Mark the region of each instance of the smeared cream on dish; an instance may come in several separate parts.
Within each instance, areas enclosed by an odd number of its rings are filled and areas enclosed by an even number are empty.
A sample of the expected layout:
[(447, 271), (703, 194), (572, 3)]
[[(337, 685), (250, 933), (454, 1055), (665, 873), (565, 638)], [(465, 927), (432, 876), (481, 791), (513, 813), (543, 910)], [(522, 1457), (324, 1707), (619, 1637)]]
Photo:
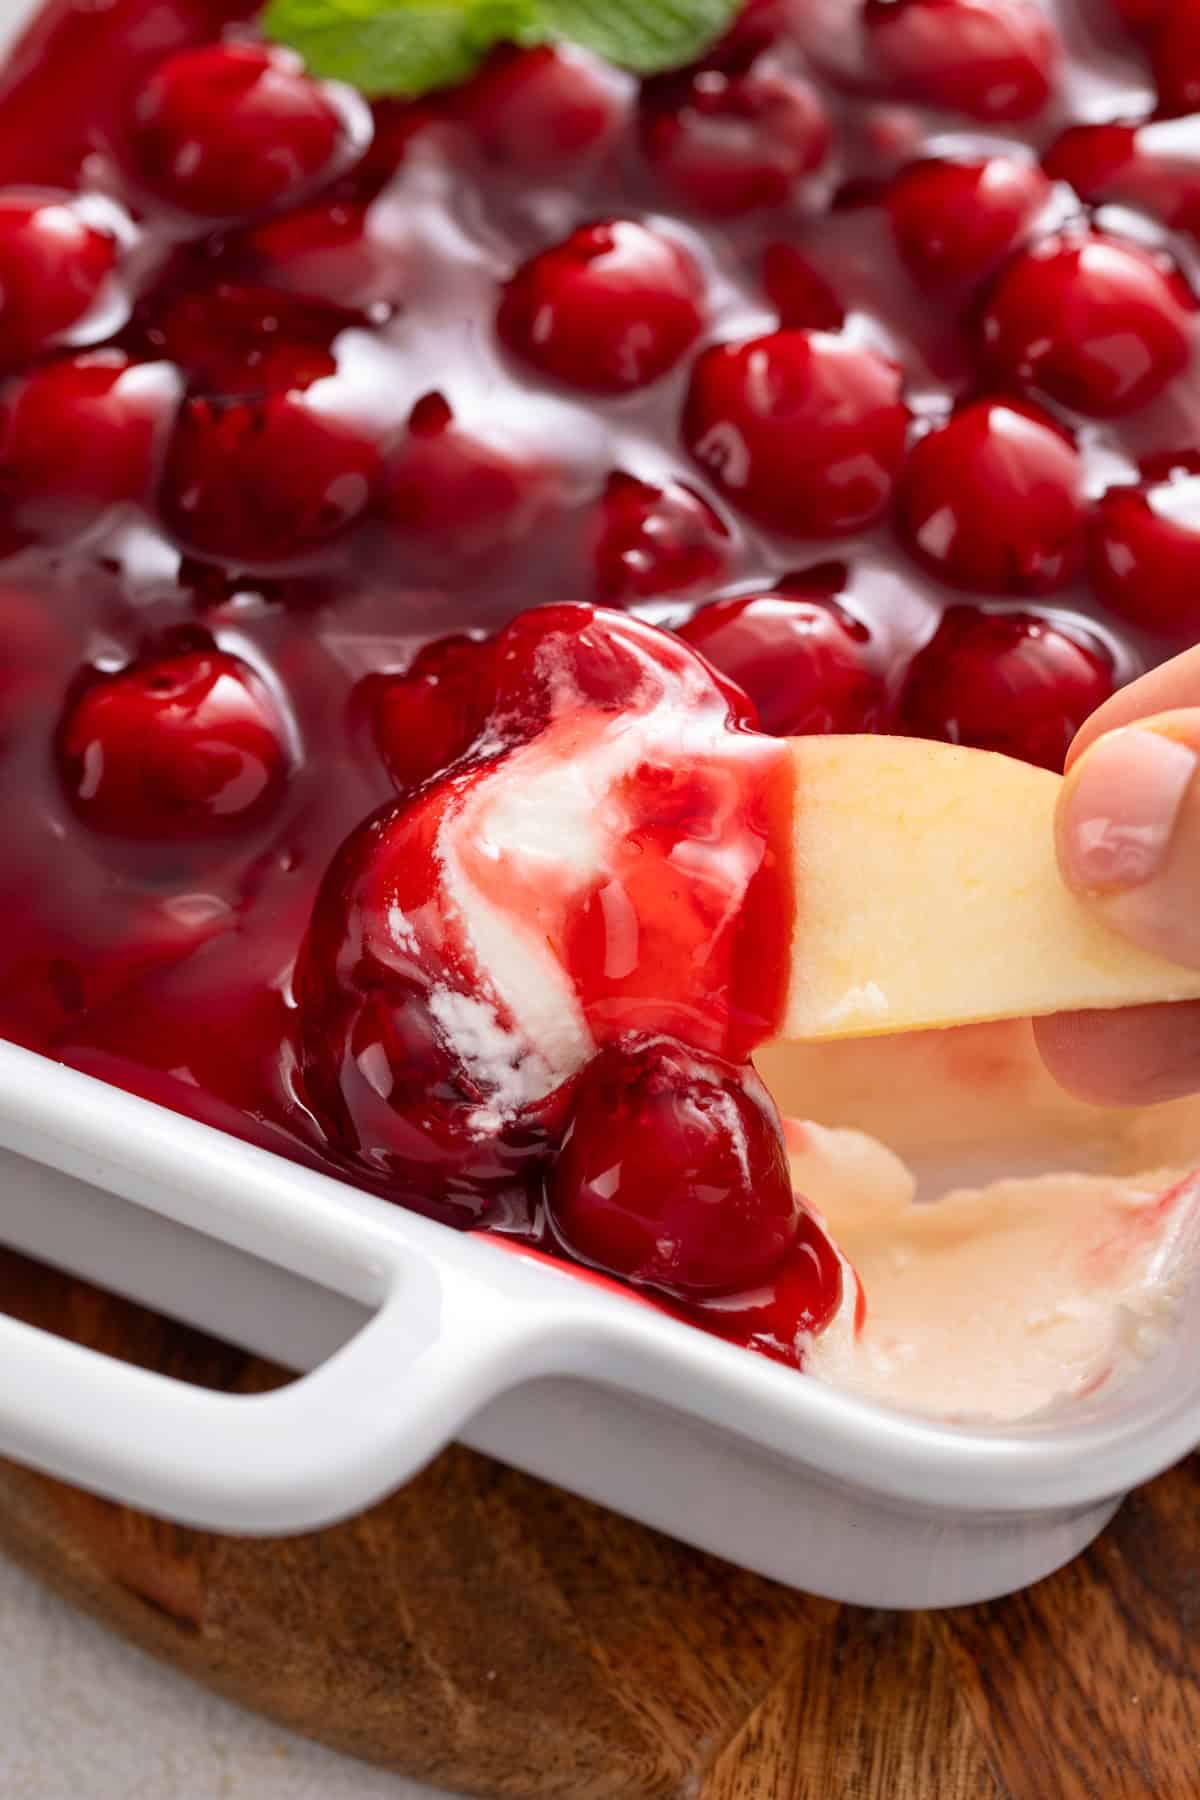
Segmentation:
[[(934, 1199), (920, 1196), (911, 1142), (903, 1159), (865, 1130), (788, 1121), (786, 1132), (795, 1185), (817, 1209), (844, 1259), (845, 1295), (834, 1322), (806, 1345), (805, 1367), (814, 1377), (877, 1402), (942, 1418), (1016, 1420), (1086, 1394), (1121, 1375), (1161, 1347), (1200, 1255), (1200, 1174), (1176, 1159), (1188, 1136), (1195, 1145), (1195, 1103), (1120, 1113), (1085, 1107), (1063, 1095), (1055, 1107), (1061, 1158), (1075, 1154), (1086, 1172), (1065, 1167), (948, 1183)], [(879, 1069), (922, 1071), (909, 1093), (914, 1116), (933, 1129), (958, 1103), (957, 1085), (991, 1061), (991, 1079), (973, 1101), (979, 1135), (990, 1110), (1016, 1138), (1023, 1118), (1005, 1103), (1019, 1085), (1034, 1100), (1044, 1093), (1025, 1026), (1011, 1025), (937, 1034), (883, 1051)], [(1006, 1168), (1004, 1147), (992, 1146), (994, 1168)], [(895, 1101), (895, 1087), (878, 1108), (886, 1116)], [(826, 1098), (837, 1089), (835, 1069)], [(1036, 1104), (1023, 1117), (1036, 1122)]]

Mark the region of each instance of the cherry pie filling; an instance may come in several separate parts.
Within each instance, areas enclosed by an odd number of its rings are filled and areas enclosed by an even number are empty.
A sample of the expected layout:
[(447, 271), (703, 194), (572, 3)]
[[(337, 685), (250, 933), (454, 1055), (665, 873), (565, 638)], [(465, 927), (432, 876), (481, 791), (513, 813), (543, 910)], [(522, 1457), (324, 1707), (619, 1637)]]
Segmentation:
[(571, 48), (496, 51), (473, 80), (417, 102), (366, 102), (259, 42), (246, 0), (123, 0), (96, 12), (49, 0), (0, 78), (0, 793), (4, 811), (0, 1031), (13, 1041), (443, 1220), (564, 1257), (792, 1365), (842, 1303), (843, 1264), (791, 1176), (778, 1115), (750, 1060), (778, 1022), (791, 939), (789, 733), (895, 731), (995, 749), (1058, 769), (1077, 725), (1118, 685), (1200, 635), (1200, 386), (1197, 382), (1200, 42), (1187, 8), (1085, 0), (1057, 9), (1028, 0), (794, 0), (789, 14), (756, 0), (698, 67), (641, 83)]

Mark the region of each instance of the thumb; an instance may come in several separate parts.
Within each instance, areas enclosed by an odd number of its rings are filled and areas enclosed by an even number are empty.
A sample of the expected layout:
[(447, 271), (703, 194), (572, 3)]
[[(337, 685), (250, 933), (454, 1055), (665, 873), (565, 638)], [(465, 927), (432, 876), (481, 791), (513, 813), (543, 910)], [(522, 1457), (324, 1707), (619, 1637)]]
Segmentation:
[(1108, 924), (1142, 946), (1186, 966), (1200, 969), (1200, 779), (1200, 707), (1155, 714), (1097, 737), (1072, 764), (1058, 802), (1056, 825), (1059, 866), (1068, 885), (1092, 904)]

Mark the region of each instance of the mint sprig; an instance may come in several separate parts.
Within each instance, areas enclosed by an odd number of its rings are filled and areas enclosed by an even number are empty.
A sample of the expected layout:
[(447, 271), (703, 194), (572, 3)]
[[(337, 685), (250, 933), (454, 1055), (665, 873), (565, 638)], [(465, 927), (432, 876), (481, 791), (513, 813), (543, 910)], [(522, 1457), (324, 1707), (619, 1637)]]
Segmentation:
[(739, 8), (740, 0), (543, 0), (542, 14), (548, 25), (547, 36), (581, 45), (612, 62), (639, 75), (649, 75), (680, 67), (696, 58), (724, 32)]
[(400, 95), (413, 96), (467, 78), (476, 68), (497, 41), (527, 42), (532, 10), (528, 0), (270, 0), (261, 23), (266, 36), (299, 51), (312, 74), (352, 84), (369, 96)]
[(526, 46), (557, 41), (573, 42), (635, 73), (645, 76), (686, 65), (721, 35), (738, 9), (739, 0), (270, 0), (261, 23), (268, 38), (297, 50), (313, 74), (350, 83), (370, 97), (414, 96), (463, 80), (475, 71), (494, 46), (504, 41)]

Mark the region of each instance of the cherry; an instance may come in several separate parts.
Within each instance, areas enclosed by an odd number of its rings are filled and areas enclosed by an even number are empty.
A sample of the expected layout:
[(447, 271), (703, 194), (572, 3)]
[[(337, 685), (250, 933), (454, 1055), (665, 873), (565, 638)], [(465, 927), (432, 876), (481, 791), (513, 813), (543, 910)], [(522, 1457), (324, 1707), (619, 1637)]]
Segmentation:
[(659, 180), (679, 204), (710, 216), (727, 217), (787, 203), (798, 183), (821, 166), (830, 149), (831, 129), (825, 109), (813, 86), (763, 62), (740, 74), (709, 68), (657, 80), (644, 89), (640, 123), (641, 148)]
[(143, 504), (150, 498), (163, 438), (178, 400), (178, 379), (168, 365), (138, 363), (118, 349), (102, 348), (44, 362), (0, 391), (0, 509), (11, 525), (53, 536), (89, 525), (105, 509), (121, 502)]
[(393, 781), (401, 791), (408, 791), (446, 768), (468, 750), (482, 731), (495, 700), (495, 683), (491, 642), (456, 634), (425, 645), (404, 674), (367, 676), (365, 697), (376, 745)]
[(911, 164), (897, 175), (886, 191), (887, 212), (898, 253), (919, 287), (933, 291), (975, 284), (991, 274), (1024, 237), (1049, 196), (1048, 182), (1036, 165), (997, 155), (970, 162), (931, 158)]
[(660, 488), (618, 470), (610, 476), (600, 504), (594, 535), (593, 563), (597, 593), (609, 603), (626, 603), (715, 585), (727, 569), (731, 536), (719, 517), (702, 497), (681, 482), (670, 481)]
[(1126, 123), (1109, 122), (1095, 124), (1078, 124), (1067, 127), (1051, 143), (1042, 156), (1042, 169), (1051, 180), (1066, 182), (1083, 201), (1097, 205), (1113, 196), (1114, 187), (1136, 156), (1138, 126)]
[(233, 249), (270, 280), (296, 292), (350, 307), (397, 304), (407, 286), (408, 272), (405, 252), (385, 229), (373, 230), (372, 207), (366, 202), (342, 198), (324, 199), (271, 218), (244, 232)]
[(1115, 689), (1115, 670), (1109, 649), (1085, 627), (1027, 612), (997, 613), (958, 604), (947, 611), (933, 637), (912, 661), (901, 693), (899, 730), (911, 735), (997, 751), (1061, 772), (1069, 745), (1080, 725)]
[(670, 1293), (689, 1297), (754, 1288), (773, 1274), (797, 1240), (802, 1209), (793, 1191), (777, 1113), (750, 1065), (740, 1067), (665, 1040), (606, 1046), (581, 1072), (573, 1094), (566, 1133), (551, 1168), (546, 1202), (553, 1231), (572, 1255), (591, 1266)]
[(686, 703), (697, 725), (702, 717), (719, 721), (720, 733), (754, 730), (758, 721), (746, 696), (669, 632), (623, 612), (577, 603), (539, 605), (517, 615), (498, 635), (486, 677), (493, 685), (494, 724), (504, 741), (526, 742), (545, 729), (568, 693), (580, 710), (611, 714), (648, 706), (652, 697), (678, 711)]
[(792, 30), (792, 22), (788, 0), (744, 0), (724, 34), (704, 52), (705, 66), (733, 69), (747, 68), (764, 51), (775, 45), (780, 38)]
[(1033, 118), (1050, 99), (1059, 55), (1057, 35), (1037, 0), (865, 0), (863, 15), (874, 60), (895, 91), (909, 99), (989, 122), (1013, 122)]
[(1153, 29), (1151, 61), (1161, 112), (1174, 115), (1192, 114), (1200, 108), (1200, 11), (1193, 0), (1168, 0), (1165, 8)]
[[(477, 768), (464, 771), (461, 784), (429, 783), (353, 831), (325, 873), (297, 964), (296, 977), (304, 1097), (325, 1132), (329, 1152), (392, 1197), (461, 1226), (486, 1215), (528, 1224), (550, 1138), (561, 1129), (562, 1097), (511, 1103), (503, 1095), (504, 1063), (494, 1081), (485, 1054), (472, 1053), (474, 1044), (486, 1044), (489, 1022), (502, 1031), (504, 1015), (489, 1010), (478, 968), (442, 892), (438, 844), (451, 802), (463, 796), (482, 774)], [(416, 729), (446, 722), (414, 692)], [(466, 1025), (467, 1047), (452, 1029), (455, 1018)]]
[(1124, 24), (1132, 31), (1140, 35), (1145, 33), (1158, 24), (1170, 4), (1170, 0), (1109, 0), (1109, 4)]
[(680, 635), (753, 700), (763, 730), (779, 736), (882, 730), (888, 715), (880, 652), (869, 627), (840, 605), (833, 595), (845, 584), (844, 565), (827, 564), (784, 581), (778, 590), (719, 600), (699, 609), (677, 629)]
[(979, 343), (983, 365), (1002, 382), (1037, 388), (1057, 402), (1089, 417), (1119, 417), (1152, 401), (1190, 362), (1195, 302), (1170, 260), (1139, 246), (1088, 233), (1080, 236), (1052, 236), (1015, 256), (993, 286), (979, 321)]
[(768, 298), (775, 309), (781, 326), (832, 332), (841, 330), (845, 322), (845, 308), (832, 286), (806, 256), (790, 244), (775, 242), (767, 247), (762, 260), (762, 279)]
[(212, 648), (148, 658), (109, 675), (89, 674), (69, 704), (59, 732), (57, 750), (59, 773), (73, 808), (92, 829), (141, 840), (193, 838), (242, 827), (264, 815), (280, 799), (291, 763), (287, 732), (279, 708), (262, 679), (243, 660)]
[(192, 398), (183, 403), (168, 449), (158, 500), (164, 522), (178, 539), (196, 552), (247, 567), (275, 565), (316, 552), (347, 530), (367, 509), (379, 480), (382, 459), (372, 434), (311, 404), (306, 393), (286, 390), (257, 398), (220, 399)]
[(445, 128), (445, 118), (439, 95), (433, 93), (426, 99), (415, 101), (393, 98), (376, 99), (371, 105), (371, 136), (361, 157), (350, 172), (336, 183), (338, 192), (364, 204), (376, 198), (408, 160), (413, 146), (422, 136), (436, 131), (439, 150), (445, 155), (451, 148)]
[(26, 362), (74, 327), (92, 309), (117, 265), (118, 246), (114, 231), (93, 220), (73, 195), (40, 189), (0, 189), (0, 366), (11, 368)]
[(797, 1241), (777, 1271), (758, 1291), (741, 1295), (710, 1297), (679, 1309), (683, 1316), (723, 1337), (791, 1367), (803, 1367), (804, 1341), (823, 1331), (843, 1304), (843, 1267), (829, 1236), (802, 1204)]
[(450, 1046), (430, 1009), (427, 982), (381, 960), (369, 924), (358, 971), (363, 988), (336, 979), (336, 957), (348, 948), (365, 893), (370, 893), (374, 842), (360, 830), (344, 845), (323, 883), (297, 969), (304, 1099), (324, 1128), (326, 1155), (344, 1163), (390, 1198), (462, 1228), (480, 1220), (529, 1228), (541, 1171), (558, 1124), (554, 1098), (509, 1120), (488, 1112), (487, 1095)]
[[(779, 847), (790, 799), (790, 770), (777, 745), (747, 730), (749, 702), (677, 639), (626, 615), (567, 604), (533, 609), (475, 650), (458, 641), (420, 660), (390, 691), (380, 682), (370, 696), (384, 753), (407, 790), (401, 801), (353, 831), (323, 881), (296, 974), (307, 1100), (358, 1173), (438, 1208), (523, 1207), (572, 1093), (553, 1084), (573, 1075), (587, 1046), (521, 1025), (484, 965), (459, 901), (465, 882), (496, 921), (537, 916), (539, 934), (578, 997), (585, 1033), (598, 1042), (685, 1026), (705, 1050), (740, 1057), (778, 1015), (780, 958), (763, 952), (791, 929)], [(547, 881), (543, 864), (489, 853), (489, 820), (502, 832), (506, 775), (538, 805), (538, 785), (575, 761), (602, 770), (633, 717), (649, 722), (642, 745), (626, 743), (608, 777), (601, 870), (573, 869)], [(426, 755), (454, 766), (443, 781), (426, 780)], [(690, 751), (684, 764), (674, 751), (682, 729)], [(619, 927), (631, 917), (639, 923), (634, 940)]]
[(636, 389), (665, 375), (690, 346), (702, 327), (703, 286), (699, 270), (688, 252), (661, 234), (635, 222), (617, 219), (581, 227), (522, 266), (505, 287), (497, 317), (498, 333), (509, 350), (544, 374), (579, 389), (615, 393)]
[(1082, 461), (1069, 435), (1050, 416), (1031, 404), (1005, 400), (981, 400), (967, 406), (915, 444), (896, 485), (895, 523), (902, 542), (913, 557), (949, 585), (973, 591), (1015, 595), (1046, 594), (1072, 582), (1082, 563), (1084, 505)]
[(515, 173), (542, 178), (548, 166), (564, 173), (610, 145), (622, 123), (619, 82), (610, 69), (582, 52), (562, 44), (521, 50), (505, 45), (494, 51), (476, 76), (450, 92), (446, 99), (450, 116), (467, 127), (490, 164)]
[(695, 459), (727, 497), (764, 526), (798, 537), (824, 537), (857, 531), (874, 522), (885, 510), (904, 451), (908, 420), (898, 368), (879, 353), (829, 333), (783, 330), (737, 343), (718, 344), (704, 351), (694, 366), (681, 424), (684, 440)]
[(182, 51), (164, 61), (135, 98), (128, 130), (129, 171), (138, 185), (173, 207), (207, 218), (235, 217), (288, 202), (331, 173), (350, 141), (344, 117), (319, 84), (304, 74), (300, 60), (290, 51), (247, 42), (231, 42)]
[(99, 13), (80, 12), (66, 0), (52, 0), (21, 20), (7, 49), (3, 78), (4, 105), (0, 112), (0, 163), (6, 180), (29, 181), (74, 189), (99, 138), (110, 136), (130, 91), (172, 51), (218, 35), (252, 11), (252, 0), (189, 0), (186, 6), (163, 7), (160, 0), (114, 0)]
[(1091, 205), (1114, 203), (1144, 210), (1170, 226), (1191, 231), (1200, 226), (1200, 144), (1192, 120), (1163, 120), (1134, 124), (1112, 123), (1069, 126), (1045, 151), (1041, 166), (1052, 179), (1067, 182), (1081, 199)]
[(1145, 466), (1141, 483), (1110, 487), (1096, 504), (1089, 524), (1088, 571), (1094, 591), (1112, 611), (1142, 628), (1190, 642), (1200, 633), (1200, 453), (1192, 452), (1154, 458)]
[(440, 393), (424, 395), (413, 408), (406, 433), (389, 458), (380, 497), (379, 513), (411, 548), (425, 551), (441, 565), (448, 556), (456, 560), (493, 553), (524, 538), (560, 498), (560, 477), (551, 463), (509, 452), (470, 433), (456, 423), (452, 409)]
[(302, 298), (285, 289), (221, 280), (169, 291), (140, 306), (135, 340), (146, 355), (168, 358), (182, 369), (193, 392), (217, 395), (252, 394), (279, 389), (304, 388), (336, 371), (335, 340), (345, 329), (366, 323), (359, 314), (317, 299)]

